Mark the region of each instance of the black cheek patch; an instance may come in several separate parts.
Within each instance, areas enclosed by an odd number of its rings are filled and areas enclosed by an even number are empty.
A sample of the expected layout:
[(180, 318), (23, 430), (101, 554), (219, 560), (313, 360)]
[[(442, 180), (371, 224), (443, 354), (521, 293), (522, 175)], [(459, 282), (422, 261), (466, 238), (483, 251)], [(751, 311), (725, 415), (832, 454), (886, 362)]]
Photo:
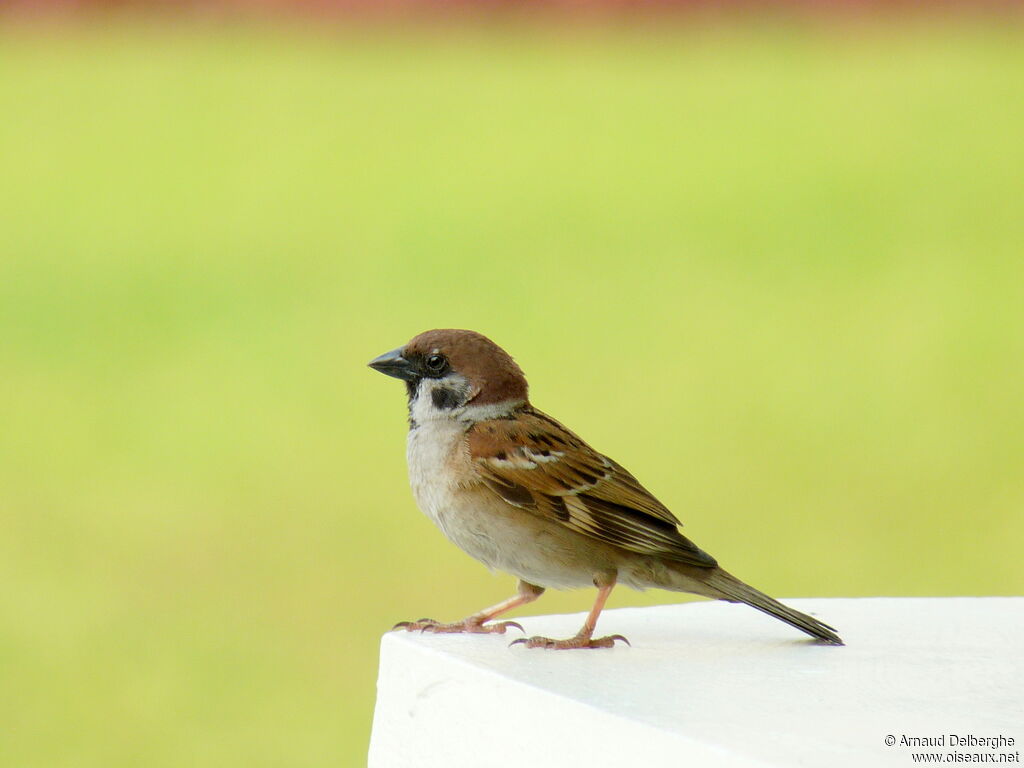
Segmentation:
[(439, 387), (432, 389), (431, 394), (433, 405), (437, 408), (442, 410), (455, 408), (459, 403), (459, 397), (456, 391), (447, 387)]

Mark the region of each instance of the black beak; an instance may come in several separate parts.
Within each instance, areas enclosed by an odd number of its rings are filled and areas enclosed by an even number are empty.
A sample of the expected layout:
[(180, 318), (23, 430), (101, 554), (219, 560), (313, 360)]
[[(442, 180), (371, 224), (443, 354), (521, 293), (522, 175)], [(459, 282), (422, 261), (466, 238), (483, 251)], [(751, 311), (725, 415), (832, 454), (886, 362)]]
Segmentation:
[(413, 381), (419, 377), (409, 362), (401, 355), (403, 349), (399, 348), (383, 354), (375, 358), (368, 363), (369, 367), (387, 375), (407, 381)]

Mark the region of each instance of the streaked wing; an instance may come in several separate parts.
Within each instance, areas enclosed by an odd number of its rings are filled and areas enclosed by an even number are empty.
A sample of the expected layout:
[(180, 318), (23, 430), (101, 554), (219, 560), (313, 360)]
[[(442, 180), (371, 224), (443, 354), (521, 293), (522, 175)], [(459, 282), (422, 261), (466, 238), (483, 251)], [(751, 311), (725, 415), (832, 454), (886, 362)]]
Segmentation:
[(546, 415), (531, 408), (518, 414), (515, 419), (497, 419), (477, 423), (468, 432), (469, 451), (482, 482), (512, 505), (559, 522), (580, 533), (637, 553), (656, 555), (697, 566), (712, 567), (718, 563), (678, 531), (679, 520), (620, 465), (595, 451), (572, 432)]

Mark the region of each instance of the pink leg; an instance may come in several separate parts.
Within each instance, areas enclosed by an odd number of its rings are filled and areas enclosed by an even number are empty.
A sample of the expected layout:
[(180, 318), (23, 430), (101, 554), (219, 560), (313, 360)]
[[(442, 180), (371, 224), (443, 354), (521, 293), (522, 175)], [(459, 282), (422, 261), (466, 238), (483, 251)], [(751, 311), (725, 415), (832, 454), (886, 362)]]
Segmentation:
[(594, 604), (586, 619), (582, 628), (573, 638), (558, 640), (540, 636), (518, 639), (512, 645), (521, 643), (530, 648), (542, 648), (555, 650), (585, 648), (604, 648), (613, 647), (616, 640), (621, 640), (629, 646), (629, 642), (623, 635), (615, 635), (592, 639), (598, 618), (615, 584), (615, 577), (595, 577), (595, 584), (598, 588), (598, 593)]
[(480, 611), (459, 622), (443, 624), (432, 619), (426, 618), (411, 622), (400, 622), (392, 628), (413, 631), (444, 633), (495, 633), (504, 634), (510, 626), (523, 630), (517, 622), (508, 621), (485, 625), (488, 621), (517, 607), (533, 602), (544, 592), (542, 588), (520, 580), (517, 595)]

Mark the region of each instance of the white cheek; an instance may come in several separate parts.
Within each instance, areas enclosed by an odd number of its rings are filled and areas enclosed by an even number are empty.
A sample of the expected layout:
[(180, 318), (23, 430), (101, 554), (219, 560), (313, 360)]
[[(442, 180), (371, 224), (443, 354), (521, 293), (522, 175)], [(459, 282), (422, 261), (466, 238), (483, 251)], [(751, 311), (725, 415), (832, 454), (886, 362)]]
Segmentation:
[[(463, 403), (471, 397), (471, 388), (469, 382), (459, 374), (453, 373), (441, 379), (422, 378), (418, 384), (417, 395), (410, 405), (410, 417), (414, 423), (419, 424), (441, 420), (454, 420), (471, 423), (498, 418), (505, 418), (524, 404), (524, 400), (513, 400), (485, 405), (464, 404), (446, 408), (438, 408), (434, 402), (433, 393), (438, 390), (447, 390), (445, 394), (448, 398), (454, 391), (457, 402)], [(530, 456), (535, 461), (547, 461), (558, 460), (555, 457)]]
[(459, 375), (453, 373), (441, 379), (433, 379), (427, 378), (421, 379), (418, 385), (417, 395), (410, 408), (410, 415), (415, 423), (420, 423), (441, 419), (450, 419), (460, 409), (454, 408), (439, 408), (434, 405), (433, 392), (442, 389), (456, 392), (460, 401), (464, 401), (468, 397), (469, 385), (466, 379)]

